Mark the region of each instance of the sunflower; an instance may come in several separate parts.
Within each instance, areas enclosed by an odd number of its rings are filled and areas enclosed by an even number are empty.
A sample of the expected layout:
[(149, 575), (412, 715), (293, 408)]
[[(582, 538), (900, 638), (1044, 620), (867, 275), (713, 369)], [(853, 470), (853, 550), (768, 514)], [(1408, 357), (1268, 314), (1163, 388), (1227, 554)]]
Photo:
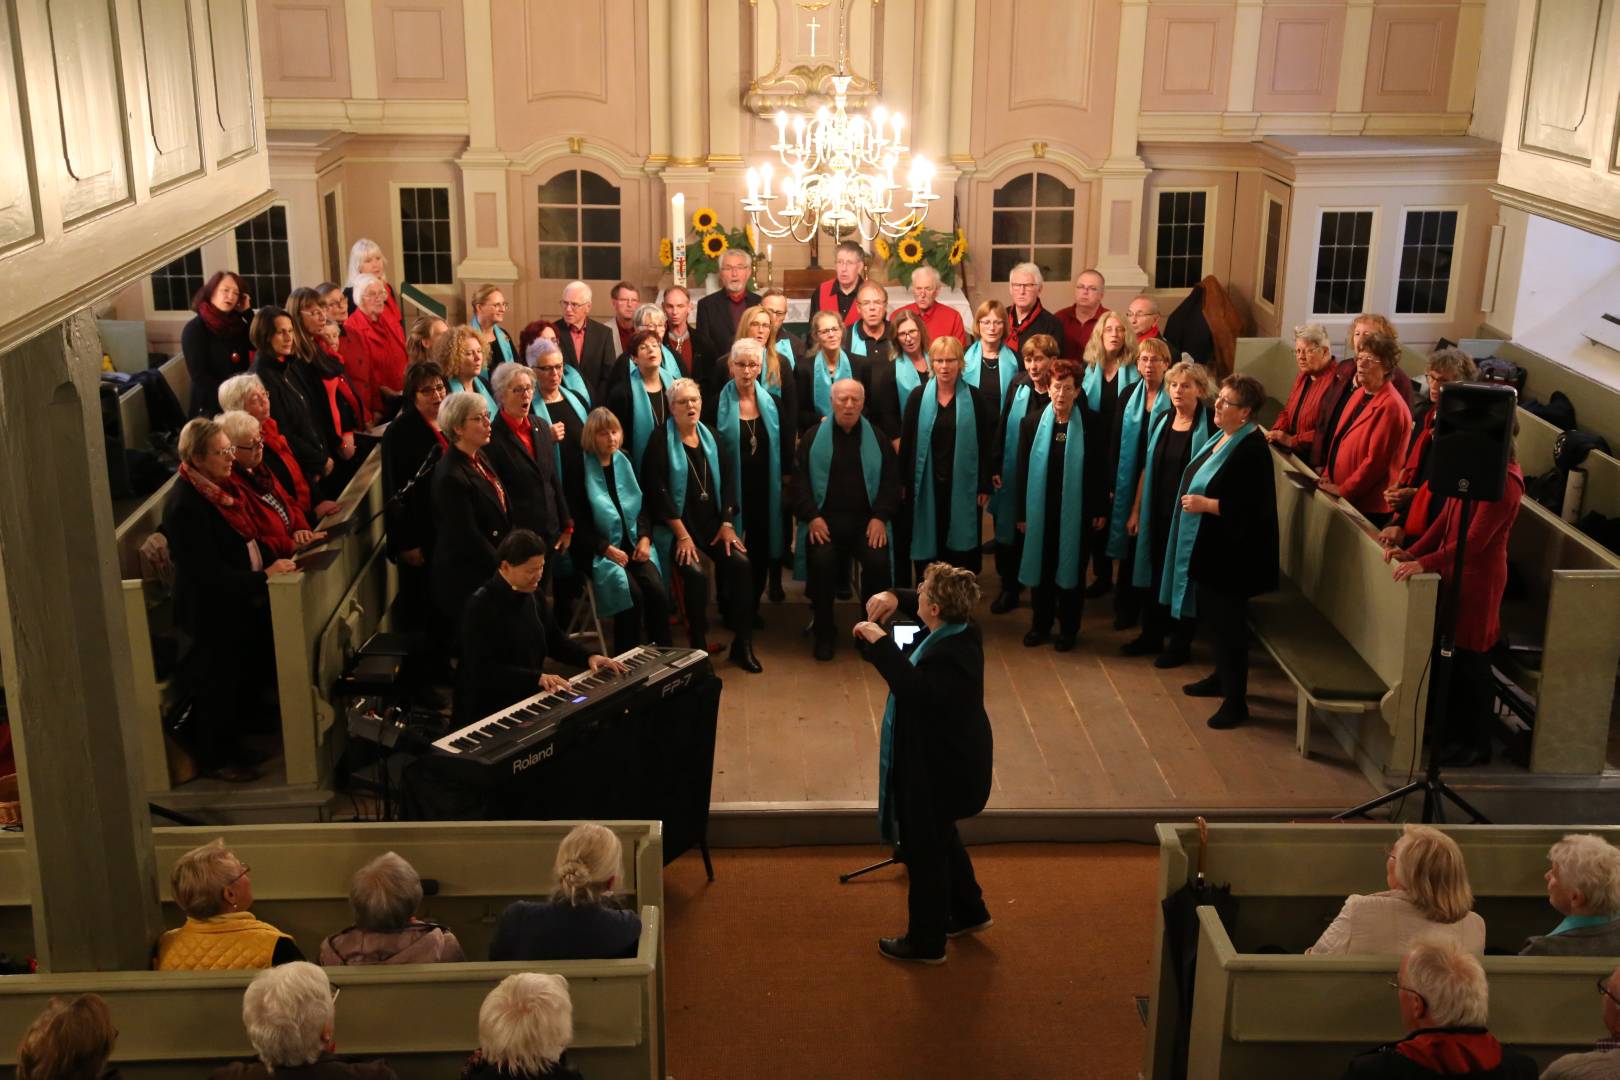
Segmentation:
[(951, 246), (948, 253), (948, 263), (953, 266), (960, 264), (966, 253), (966, 239), (959, 235)]
[(908, 236), (900, 241), (897, 248), (900, 259), (907, 264), (915, 264), (921, 261), (924, 253), (921, 243), (913, 236)]
[(890, 259), (891, 255), (891, 249), (887, 240), (883, 236), (874, 237), (873, 246), (874, 253), (879, 260), (886, 261)]
[(714, 231), (704, 236), (702, 240), (702, 249), (704, 254), (712, 258), (717, 258), (726, 251), (729, 245), (724, 233)]
[(717, 213), (712, 209), (704, 207), (697, 210), (693, 215), (692, 222), (695, 229), (701, 233), (707, 233), (716, 229), (718, 225)]
[(667, 267), (671, 265), (673, 261), (673, 248), (671, 238), (661, 238), (658, 257), (661, 265)]

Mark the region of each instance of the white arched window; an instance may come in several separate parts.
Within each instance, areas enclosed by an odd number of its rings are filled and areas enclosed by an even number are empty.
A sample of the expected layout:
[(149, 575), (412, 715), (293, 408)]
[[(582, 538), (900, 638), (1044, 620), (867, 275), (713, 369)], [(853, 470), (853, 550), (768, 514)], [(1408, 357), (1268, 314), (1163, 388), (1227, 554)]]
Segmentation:
[(1051, 175), (1032, 172), (1016, 176), (994, 191), (992, 201), (991, 258), (991, 281), (1006, 282), (1013, 266), (1026, 261), (1036, 262), (1046, 280), (1067, 280), (1072, 276), (1074, 263), (1075, 190)]

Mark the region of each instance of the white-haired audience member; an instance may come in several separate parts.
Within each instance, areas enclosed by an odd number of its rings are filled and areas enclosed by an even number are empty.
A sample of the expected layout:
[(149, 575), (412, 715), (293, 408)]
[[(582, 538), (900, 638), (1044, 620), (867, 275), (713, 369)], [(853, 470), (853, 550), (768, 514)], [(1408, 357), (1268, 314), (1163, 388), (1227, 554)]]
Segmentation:
[(1407, 1033), (1402, 1040), (1379, 1047), (1354, 1059), (1345, 1074), (1345, 1080), (1403, 1080), (1430, 1077), (1487, 1077), (1505, 1080), (1534, 1080), (1538, 1070), (1532, 1058), (1506, 1049), (1488, 1030), (1488, 984), (1480, 960), (1449, 937), (1437, 935), (1419, 940), (1403, 959), (1392, 986), (1396, 991), (1401, 1019)]
[(250, 910), (254, 897), (250, 867), (227, 849), (221, 838), (180, 855), (171, 874), (171, 892), (175, 903), (187, 916), (184, 924), (159, 936), (152, 967), (157, 970), (211, 970), (263, 968), (305, 959), (291, 937), (254, 917)]
[(1483, 954), (1486, 932), (1484, 920), (1472, 910), (1473, 898), (1461, 849), (1450, 837), (1428, 826), (1408, 825), (1385, 857), (1387, 891), (1349, 897), (1337, 918), (1306, 953), (1313, 954), (1404, 954), (1418, 936), (1437, 933), (1451, 938), (1470, 953)]
[(1565, 918), (1547, 934), (1529, 937), (1520, 955), (1545, 955), (1620, 956), (1620, 851), (1602, 838), (1587, 834), (1571, 834), (1552, 845), (1548, 855), (1550, 867), (1545, 875), (1549, 903)]
[(391, 851), (377, 857), (356, 872), (352, 880), (349, 898), (355, 925), (326, 938), (320, 946), (319, 963), (324, 966), (458, 962), (467, 959), (455, 935), (441, 926), (417, 917), (424, 893), (420, 876), (408, 861)]
[(515, 901), (501, 916), (490, 947), (491, 961), (630, 958), (637, 953), (641, 927), (640, 914), (617, 907), (612, 890), (624, 858), (620, 841), (610, 829), (595, 823), (576, 826), (560, 843), (555, 860), (556, 889), (550, 901)]
[(572, 1038), (572, 1007), (566, 979), (559, 975), (527, 972), (508, 976), (487, 995), (479, 1011), (479, 1048), (469, 1059), (461, 1074), (462, 1080), (497, 1078), (504, 1080), (580, 1080), (580, 1074), (569, 1067), (565, 1051)]
[(395, 1073), (380, 1059), (364, 1062), (350, 1062), (334, 1056), (335, 994), (323, 969), (303, 961), (263, 971), (251, 981), (244, 993), (242, 1015), (248, 1039), (259, 1058), (256, 1062), (230, 1064), (212, 1072), (214, 1080), (328, 1080), (395, 1080)]
[(1597, 988), (1602, 998), (1602, 1017), (1608, 1036), (1597, 1041), (1593, 1051), (1568, 1054), (1552, 1062), (1542, 1074), (1542, 1080), (1615, 1080), (1620, 1077), (1620, 968), (1608, 975), (1597, 980)]

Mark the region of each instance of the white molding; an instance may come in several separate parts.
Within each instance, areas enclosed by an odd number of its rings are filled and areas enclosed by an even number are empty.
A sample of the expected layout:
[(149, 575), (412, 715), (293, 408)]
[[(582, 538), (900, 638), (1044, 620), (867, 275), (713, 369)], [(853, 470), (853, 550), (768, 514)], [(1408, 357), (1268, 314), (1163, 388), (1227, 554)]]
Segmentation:
[(1152, 261), (1153, 270), (1146, 275), (1155, 290), (1190, 292), (1190, 287), (1161, 287), (1156, 279), (1157, 259), (1157, 231), (1159, 224), (1159, 196), (1168, 193), (1205, 193), (1204, 243), (1200, 261), (1200, 280), (1213, 274), (1214, 235), (1217, 224), (1219, 197), (1219, 188), (1172, 185), (1153, 187), (1150, 183), (1144, 192), (1144, 201), (1152, 204), (1148, 209), (1148, 246), (1141, 253), (1143, 261)]
[(1307, 279), (1311, 294), (1306, 309), (1312, 321), (1353, 320), (1358, 313), (1335, 313), (1319, 312), (1314, 308), (1316, 283), (1320, 266), (1321, 248), (1320, 236), (1322, 216), (1326, 213), (1371, 213), (1372, 219), (1369, 234), (1367, 267), (1364, 282), (1362, 311), (1375, 310), (1374, 301), (1378, 279), (1377, 271), (1380, 254), (1379, 240), (1382, 223), (1382, 207), (1377, 205), (1323, 205), (1316, 209), (1311, 245), (1313, 256)]
[[(1390, 287), (1382, 310), (1388, 311), (1391, 319), (1417, 323), (1429, 322), (1448, 323), (1456, 318), (1468, 207), (1464, 204), (1418, 204), (1402, 204), (1395, 239), (1395, 259), (1390, 280)], [(1404, 237), (1406, 220), (1412, 212), (1453, 211), (1458, 215), (1452, 246), (1446, 310), (1440, 313), (1425, 312), (1419, 313), (1400, 312), (1395, 308), (1400, 278), (1400, 261), (1405, 245)]]
[(1471, 113), (1448, 113), (1378, 114), (1335, 112), (1266, 112), (1262, 113), (1210, 112), (1143, 112), (1138, 119), (1139, 138), (1144, 142), (1177, 139), (1242, 143), (1277, 135), (1466, 135)]
[(435, 100), (313, 99), (269, 98), (266, 103), (267, 125), (278, 130), (330, 130), (353, 134), (413, 135), (469, 135), (471, 125), (469, 103), (464, 100)]
[(403, 188), (441, 189), (446, 191), (450, 220), (451, 281), (431, 284), (412, 281), (408, 283), (431, 295), (437, 295), (439, 290), (448, 290), (452, 296), (458, 291), (457, 272), (462, 253), (458, 250), (457, 235), (460, 228), (460, 200), (456, 198), (452, 185), (447, 183), (430, 183), (390, 179), (388, 183), (391, 239), (395, 256), (395, 276), (400, 282), (405, 282), (400, 193)]

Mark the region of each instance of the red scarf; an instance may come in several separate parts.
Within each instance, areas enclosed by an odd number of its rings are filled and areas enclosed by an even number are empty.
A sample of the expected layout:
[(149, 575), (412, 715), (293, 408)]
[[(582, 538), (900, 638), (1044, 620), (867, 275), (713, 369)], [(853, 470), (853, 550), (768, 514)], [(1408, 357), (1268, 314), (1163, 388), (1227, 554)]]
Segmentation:
[(506, 410), (502, 409), (500, 415), (502, 420), (518, 439), (531, 458), (535, 458), (535, 449), (530, 421), (527, 415), (515, 421)]
[(210, 301), (205, 300), (195, 309), (211, 333), (220, 337), (246, 337), (249, 329), (249, 318), (245, 312), (222, 312)]
[(1005, 344), (1012, 349), (1015, 355), (1020, 354), (1022, 335), (1029, 330), (1030, 326), (1044, 310), (1038, 300), (1023, 320), (1016, 322), (1011, 318), (1015, 313), (1015, 309), (1008, 307), (1009, 327), (1005, 339)]
[(242, 502), (201, 472), (196, 470), (187, 462), (181, 462), (179, 473), (199, 493), (209, 501), (239, 536), (248, 541), (256, 540), (258, 534), (254, 515)]
[(507, 511), (507, 500), (505, 490), (493, 469), (489, 466), (481, 451), (468, 456), (469, 461), (474, 469), (492, 488), (503, 511)]
[[(364, 429), (367, 425), (367, 416), (363, 405), (354, 387), (346, 376), (341, 355), (334, 351), (323, 337), (317, 342), (319, 350), (315, 364), (325, 390), (333, 427), (340, 437)], [(340, 400), (348, 402), (349, 415), (353, 417), (353, 423), (346, 423)]]
[(260, 422), (261, 436), (265, 444), (265, 454), (275, 453), (286, 466), (293, 483), (292, 496), (299, 508), (311, 507), (309, 486), (286, 438), (280, 434), (278, 425), (273, 418), (268, 418)]
[[(308, 528), (307, 521), (301, 512), (289, 499), (285, 490), (268, 469), (261, 464), (258, 475), (252, 475), (241, 469), (234, 469), (230, 479), (233, 497), (249, 511), (253, 519), (257, 539), (277, 558), (288, 558), (294, 550), (293, 532)], [(285, 518), (260, 496), (267, 493), (280, 502), (287, 515)]]

